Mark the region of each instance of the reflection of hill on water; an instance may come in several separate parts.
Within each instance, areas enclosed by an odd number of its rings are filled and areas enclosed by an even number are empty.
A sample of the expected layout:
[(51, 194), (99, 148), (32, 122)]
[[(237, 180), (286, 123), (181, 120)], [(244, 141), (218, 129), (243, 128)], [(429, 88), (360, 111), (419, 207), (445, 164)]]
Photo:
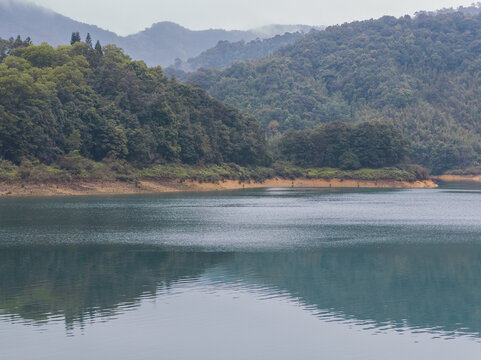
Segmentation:
[(247, 281), (277, 289), (299, 299), (307, 305), (339, 315), (343, 318), (373, 321), (379, 326), (385, 326), (387, 321), (396, 328), (406, 327), (424, 329), (436, 328), (444, 333), (459, 330), (478, 336), (481, 332), (481, 246), (473, 245), (438, 245), (430, 246), (403, 246), (347, 248), (333, 248), (306, 252), (267, 254), (240, 254), (228, 263), (228, 273)]
[(118, 246), (61, 247), (47, 248), (5, 248), (0, 250), (0, 308), (5, 314), (21, 317), (26, 320), (43, 321), (51, 315), (64, 316), (68, 325), (102, 315), (115, 314), (120, 305), (136, 305), (143, 296), (163, 296), (158, 291), (160, 287), (168, 288), (183, 280), (192, 281), (203, 275), (215, 282), (220, 281), (249, 284), (291, 296), (310, 306), (343, 318), (374, 322), (381, 327), (389, 323), (398, 328), (405, 327), (424, 329), (436, 329), (445, 332), (461, 330), (478, 337), (481, 332), (481, 245), (466, 244), (394, 245), (374, 247), (316, 249), (309, 251), (266, 253), (222, 253), (168, 252), (153, 248)]
[(171, 253), (133, 247), (113, 246), (107, 247), (91, 247), (19, 248), (5, 248), (0, 250), (0, 309), (6, 314), (21, 317), (26, 320), (42, 321), (53, 315), (65, 316), (65, 321), (70, 325), (77, 321), (81, 322), (86, 318), (112, 314), (120, 304), (134, 304), (145, 296), (155, 296), (160, 286), (168, 288), (174, 283), (181, 280), (196, 278), (207, 269), (224, 260), (229, 255), (217, 255), (209, 253)]

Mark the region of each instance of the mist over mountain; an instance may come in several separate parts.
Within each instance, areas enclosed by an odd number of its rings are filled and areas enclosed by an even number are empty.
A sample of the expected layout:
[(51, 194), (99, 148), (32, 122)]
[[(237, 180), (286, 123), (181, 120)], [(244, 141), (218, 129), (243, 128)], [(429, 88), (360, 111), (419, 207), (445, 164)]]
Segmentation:
[(70, 43), (71, 32), (78, 31), (85, 37), (88, 32), (95, 39), (99, 39), (104, 44), (113, 43), (117, 43), (120, 37), (113, 32), (102, 29), (96, 26), (83, 23), (74, 20), (45, 8), (29, 3), (10, 0), (0, 0), (0, 37), (6, 39), (19, 35), (23, 38), (30, 37), (36, 45), (45, 42), (53, 46)]
[(113, 32), (102, 29), (96, 26), (79, 22), (50, 10), (31, 3), (12, 0), (0, 0), (0, 37), (6, 39), (19, 35), (23, 38), (30, 37), (35, 45), (46, 42), (54, 46), (70, 43), (71, 32), (79, 32), (83, 40), (89, 32), (94, 40), (99, 40), (102, 45), (114, 44), (124, 49), (127, 54), (137, 60), (143, 60), (150, 66), (158, 65), (167, 66), (173, 64), (177, 58), (185, 60), (198, 55), (204, 51), (215, 46), (220, 41), (227, 41), (231, 42), (246, 41), (274, 36), (295, 29), (306, 33), (312, 27), (300, 25), (278, 25), (268, 26), (249, 31), (213, 29), (194, 31), (171, 22), (159, 22), (138, 33), (123, 37)]
[(297, 24), (298, 25), (293, 25), (271, 24), (273, 25), (268, 25), (252, 29), (252, 31), (258, 34), (262, 38), (270, 38), (280, 34), (289, 33), (302, 33), (306, 34), (313, 30), (322, 30), (326, 28), (323, 26), (312, 26)]
[(477, 2), (465, 7), (463, 6), (456, 8), (450, 7), (452, 8), (444, 8), (439, 10), (433, 11), (420, 11), (415, 14), (416, 16), (423, 15), (428, 15), (433, 16), (445, 14), (450, 14), (458, 12), (467, 15), (478, 15), (481, 11), (481, 2)]
[(155, 24), (141, 32), (119, 39), (119, 46), (123, 48), (127, 54), (135, 54), (134, 58), (143, 60), (148, 64), (159, 64), (164, 66), (173, 64), (177, 58), (182, 59), (186, 59), (196, 56), (205, 50), (215, 46), (220, 41), (226, 41), (235, 42), (243, 40), (248, 41), (252, 40), (258, 37), (256, 33), (248, 31), (213, 29), (197, 31), (190, 30), (177, 24), (170, 22), (161, 22)]
[(249, 42), (241, 41), (237, 42), (219, 41), (216, 46), (203, 52), (199, 55), (186, 61), (176, 61), (174, 65), (166, 69), (167, 73), (182, 79), (186, 75), (181, 72), (189, 72), (197, 70), (201, 68), (223, 68), (231, 65), (236, 62), (241, 61), (257, 59), (266, 57), (283, 47), (294, 43), (304, 37), (305, 33), (297, 32), (295, 33), (286, 33), (283, 35), (277, 35), (271, 38), (265, 39), (257, 39)]

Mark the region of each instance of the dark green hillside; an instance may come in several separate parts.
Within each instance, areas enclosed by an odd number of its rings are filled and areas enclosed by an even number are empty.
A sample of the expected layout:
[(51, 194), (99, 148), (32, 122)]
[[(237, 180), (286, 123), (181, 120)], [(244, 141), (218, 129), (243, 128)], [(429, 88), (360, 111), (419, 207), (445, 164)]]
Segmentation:
[(200, 85), (217, 98), (254, 114), (269, 132), (311, 128), (318, 124), (336, 121), (348, 122), (380, 120), (391, 122), (412, 141), (410, 154), (411, 160), (429, 167), (435, 172), (478, 164), (481, 154), (481, 15), (454, 12), (435, 16), (421, 14), (414, 18), (408, 16), (400, 18), (384, 17), (378, 20), (351, 23), (328, 28), (324, 31), (310, 34), (294, 44), (284, 48), (269, 58), (236, 64), (225, 70), (201, 70), (190, 75), (189, 82)]
[(324, 167), (337, 168), (345, 170), (364, 168), (381, 168), (401, 163), (405, 160), (408, 150), (408, 143), (392, 124), (379, 122), (365, 122), (357, 124), (346, 124), (339, 122), (333, 122), (313, 129), (297, 130), (289, 130), (281, 137), (278, 145), (280, 156), (289, 161), (307, 167)]
[(62, 46), (56, 49), (46, 44), (16, 47), (0, 64), (0, 158), (15, 163), (27, 160), (49, 164), (70, 153), (78, 153), (86, 158), (98, 161), (106, 158), (126, 160), (135, 165), (145, 165), (172, 162), (189, 164), (230, 162), (242, 165), (252, 165), (264, 162), (265, 154), (265, 135), (254, 117), (246, 115), (213, 99), (203, 90), (180, 84), (165, 77), (160, 67), (148, 68), (142, 61), (133, 61), (114, 45), (95, 49), (84, 43), (76, 43), (72, 46)]

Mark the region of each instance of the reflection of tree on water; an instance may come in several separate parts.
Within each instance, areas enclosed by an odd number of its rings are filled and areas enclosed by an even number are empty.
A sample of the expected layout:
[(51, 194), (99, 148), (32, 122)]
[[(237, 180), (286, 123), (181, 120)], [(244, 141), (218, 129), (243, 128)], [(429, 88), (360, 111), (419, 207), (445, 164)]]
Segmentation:
[(168, 289), (176, 281), (194, 278), (224, 259), (228, 255), (216, 255), (208, 253), (171, 253), (133, 247), (112, 246), (108, 247), (90, 246), (89, 247), (19, 248), (0, 249), (0, 308), (6, 314), (19, 316), (26, 320), (44, 321), (53, 315), (63, 315), (68, 326), (76, 322), (82, 323), (86, 319), (115, 313), (116, 308), (121, 304), (134, 305), (143, 296), (155, 296), (160, 286)]
[(326, 249), (307, 252), (236, 255), (228, 264), (228, 273), (256, 284), (275, 288), (279, 291), (288, 292), (291, 297), (298, 298), (307, 305), (313, 305), (320, 310), (328, 310), (334, 315), (359, 320), (373, 321), (380, 327), (388, 322), (396, 328), (408, 327), (412, 328), (429, 329), (437, 328), (444, 333), (460, 330), (478, 337), (481, 333), (481, 246), (473, 245), (439, 244), (430, 246), (394, 246)]
[[(425, 329), (434, 328), (447, 332), (462, 329), (478, 337), (481, 331), (481, 246), (471, 244), (433, 245), (393, 245), (380, 247), (336, 248), (294, 252), (229, 254), (223, 253), (167, 252), (154, 248), (107, 246), (35, 248), (8, 248), (0, 250), (0, 308), (6, 314), (20, 316), (25, 320), (43, 321), (50, 315), (63, 315), (69, 326), (87, 319), (114, 313), (119, 305), (136, 304), (144, 296), (162, 296), (158, 291), (159, 287), (169, 288), (179, 281), (192, 281), (202, 275), (226, 282), (253, 284), (256, 289), (264, 286), (300, 300), (306, 304), (342, 317), (376, 322), (380, 326), (389, 322), (395, 326)], [(206, 270), (216, 268), (213, 272)]]

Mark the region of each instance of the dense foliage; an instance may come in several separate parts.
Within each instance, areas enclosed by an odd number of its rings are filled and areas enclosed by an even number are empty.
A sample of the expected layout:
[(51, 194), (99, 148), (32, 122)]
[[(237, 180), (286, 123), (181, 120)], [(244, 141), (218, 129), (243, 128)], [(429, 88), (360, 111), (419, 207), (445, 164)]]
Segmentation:
[(338, 168), (344, 170), (354, 170), (362, 168), (380, 168), (402, 163), (407, 154), (407, 143), (396, 129), (391, 124), (383, 123), (360, 123), (356, 125), (333, 122), (313, 129), (299, 130), (289, 130), (281, 138), (279, 142), (279, 151), (286, 160), (305, 167), (325, 167)]
[(124, 160), (139, 166), (161, 163), (176, 162), (189, 164), (230, 162), (245, 165), (264, 163), (266, 142), (264, 133), (254, 117), (246, 115), (213, 99), (203, 90), (180, 84), (164, 76), (160, 67), (148, 68), (142, 61), (133, 61), (118, 48), (110, 45), (99, 50), (86, 43), (75, 42), (73, 46), (62, 46), (56, 49), (46, 44), (16, 47), (0, 64), (0, 158), (17, 164), (27, 160), (50, 164), (70, 153), (77, 153), (85, 158), (97, 161), (107, 158)]
[(26, 47), (32, 44), (31, 40), (28, 36), (25, 40), (22, 40), (20, 36), (18, 36), (15, 38), (11, 37), (9, 40), (5, 40), (0, 38), (0, 62), (10, 54), (10, 52), (18, 48), (21, 48)]
[(24, 161), (19, 165), (0, 159), (0, 181), (12, 183), (24, 182), (37, 184), (41, 183), (83, 181), (116, 181), (137, 182), (141, 180), (180, 181), (190, 180), (204, 182), (221, 182), (228, 180), (263, 182), (267, 179), (279, 178), (295, 180), (299, 178), (318, 179), (365, 180), (373, 181), (380, 180), (408, 181), (423, 180), (427, 179), (429, 174), (424, 168), (414, 165), (407, 165), (374, 169), (344, 170), (333, 168), (308, 168), (294, 165), (288, 162), (275, 162), (270, 167), (256, 166), (243, 167), (235, 164), (205, 165), (166, 164), (142, 168), (137, 168), (124, 161), (107, 159), (107, 161), (97, 162), (82, 157), (77, 153), (71, 153), (60, 158), (58, 162), (50, 165), (43, 164), (38, 162)]
[(350, 122), (383, 120), (391, 122), (412, 141), (410, 156), (412, 161), (425, 165), (437, 173), (454, 168), (475, 165), (481, 160), (481, 101), (481, 16), (474, 11), (452, 12), (435, 16), (420, 14), (414, 18), (407, 16), (398, 19), (391, 17), (330, 27), (324, 31), (312, 33), (292, 45), (283, 48), (269, 58), (236, 64), (224, 70), (201, 70), (190, 74), (188, 81), (209, 90), (213, 96), (255, 115), (269, 133), (283, 132), (289, 129), (303, 129), (334, 121)]
[(241, 41), (237, 42), (221, 41), (214, 47), (203, 52), (198, 56), (191, 58), (186, 61), (182, 61), (178, 59), (171, 69), (166, 69), (166, 73), (170, 70), (175, 76), (175, 71), (171, 70), (193, 71), (202, 68), (221, 68), (229, 66), (238, 61), (257, 59), (269, 56), (274, 52), (284, 46), (292, 44), (303, 37), (305, 34), (297, 32), (298, 33), (287, 33), (263, 40), (258, 39), (248, 42)]

